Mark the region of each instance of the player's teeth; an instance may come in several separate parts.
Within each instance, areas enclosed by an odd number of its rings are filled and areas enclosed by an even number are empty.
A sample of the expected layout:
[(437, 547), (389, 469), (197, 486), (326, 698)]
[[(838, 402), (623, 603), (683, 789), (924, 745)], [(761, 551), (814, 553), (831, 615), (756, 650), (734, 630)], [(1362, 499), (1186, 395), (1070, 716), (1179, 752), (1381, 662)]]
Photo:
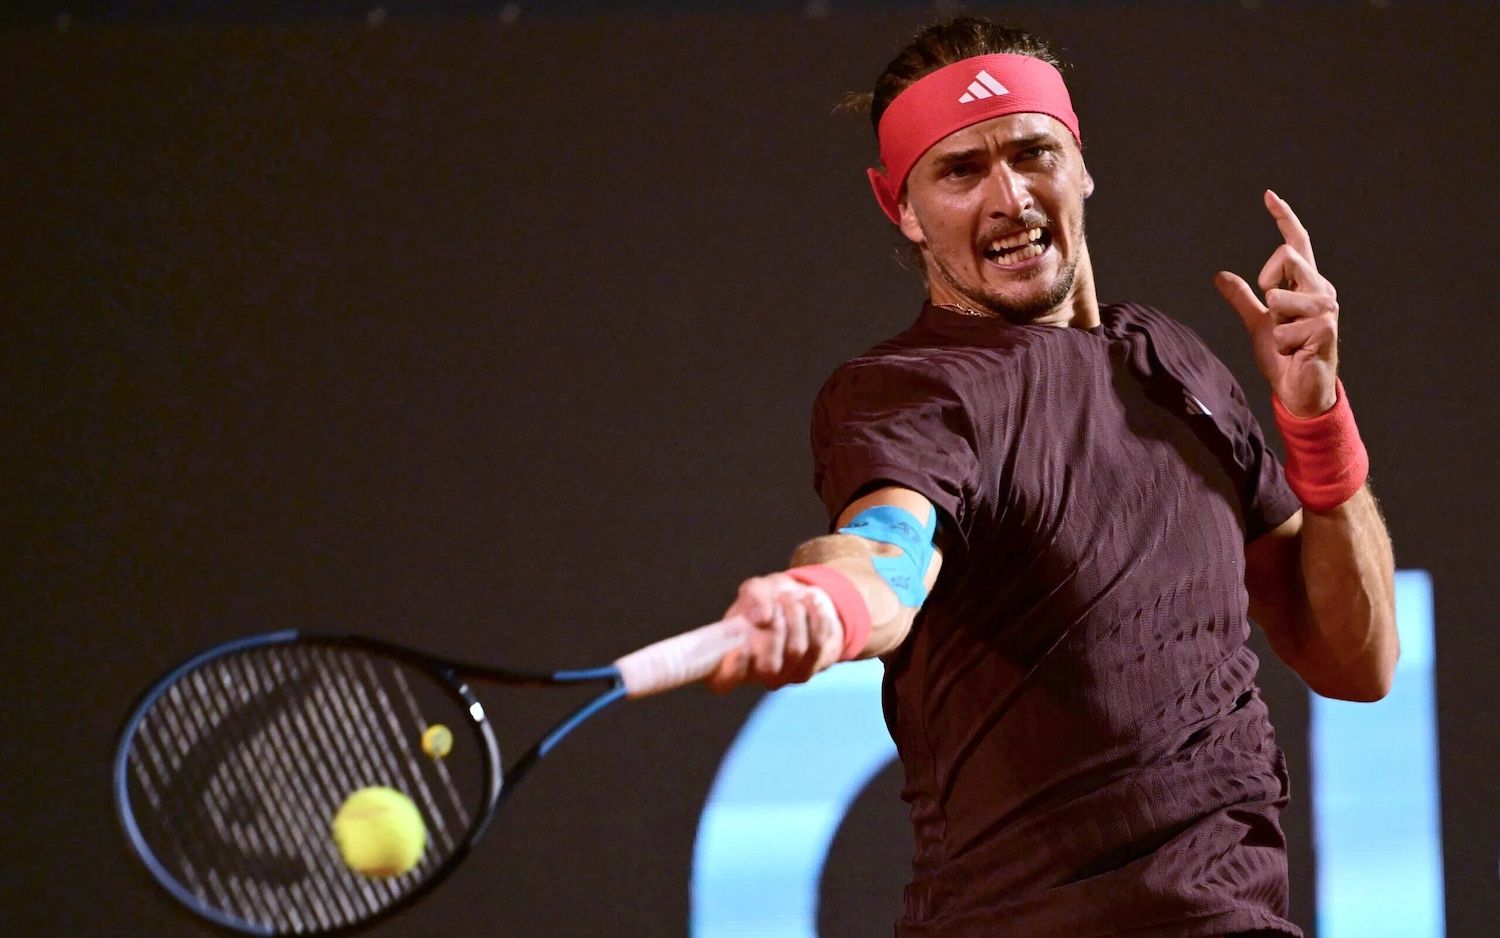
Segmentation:
[(1007, 260), (1014, 261), (1025, 260), (1042, 252), (1044, 248), (1039, 242), (1042, 232), (1041, 228), (1033, 228), (1011, 236), (993, 241), (988, 251), (992, 254), (1005, 256)]
[(1043, 247), (1035, 242), (1008, 255), (1004, 259), (1006, 262), (1013, 263), (1024, 261), (1037, 256), (1043, 252)]

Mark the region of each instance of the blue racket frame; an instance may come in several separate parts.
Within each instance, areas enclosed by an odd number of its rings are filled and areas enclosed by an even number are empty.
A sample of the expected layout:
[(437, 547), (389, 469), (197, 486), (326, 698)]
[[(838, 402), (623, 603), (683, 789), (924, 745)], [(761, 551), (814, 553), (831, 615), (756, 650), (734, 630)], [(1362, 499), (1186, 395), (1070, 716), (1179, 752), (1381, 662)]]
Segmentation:
[[(530, 672), (467, 664), (431, 656), (409, 648), (355, 634), (325, 634), (286, 630), (232, 640), (197, 654), (167, 672), (139, 698), (122, 726), (111, 770), (112, 798), (129, 846), (157, 882), (177, 903), (214, 925), (241, 934), (269, 936), (285, 933), (232, 915), (203, 902), (171, 873), (152, 851), (139, 824), (129, 794), (129, 754), (138, 729), (153, 705), (179, 680), (216, 659), (256, 649), (281, 645), (312, 644), (340, 647), (394, 658), (431, 673), (464, 711), (475, 734), (483, 741), (484, 754), (480, 764), (487, 803), (449, 857), (425, 881), (368, 917), (335, 928), (301, 931), (297, 934), (348, 934), (361, 931), (406, 909), (426, 895), (455, 869), (490, 825), (500, 805), (532, 767), (580, 724), (627, 696), (619, 669), (614, 666), (546, 672)], [(606, 689), (559, 721), (507, 769), (503, 768), (500, 746), (493, 727), (470, 685), (471, 680), (521, 687), (533, 687), (605, 683)]]

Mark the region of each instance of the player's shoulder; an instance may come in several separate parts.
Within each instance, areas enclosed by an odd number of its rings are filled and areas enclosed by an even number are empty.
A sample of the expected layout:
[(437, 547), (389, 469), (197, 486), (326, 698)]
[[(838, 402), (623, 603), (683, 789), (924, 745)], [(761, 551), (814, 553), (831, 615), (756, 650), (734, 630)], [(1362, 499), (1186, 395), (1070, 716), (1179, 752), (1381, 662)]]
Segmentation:
[(833, 369), (823, 384), (819, 397), (824, 398), (846, 393), (867, 393), (878, 390), (888, 394), (904, 387), (925, 384), (938, 378), (940, 374), (932, 365), (930, 360), (909, 350), (879, 345), (843, 362)]
[(1232, 371), (1197, 332), (1184, 322), (1157, 309), (1143, 304), (1110, 304), (1116, 334), (1141, 333), (1147, 337), (1152, 354), (1162, 368), (1181, 383), (1197, 400), (1197, 406), (1213, 414), (1246, 413), (1243, 391)]
[(1104, 309), (1105, 320), (1113, 320), (1115, 330), (1123, 332), (1140, 330), (1150, 337), (1153, 344), (1160, 350), (1174, 351), (1195, 358), (1204, 357), (1217, 362), (1218, 358), (1198, 332), (1180, 319), (1153, 306), (1136, 302), (1109, 303)]
[(834, 369), (830, 378), (869, 377), (881, 374), (900, 375), (918, 375), (941, 372), (943, 367), (940, 357), (934, 354), (940, 350), (913, 328), (881, 341), (844, 361)]
[(1119, 302), (1105, 305), (1103, 315), (1106, 320), (1112, 319), (1126, 327), (1131, 326), (1167, 336), (1189, 338), (1202, 342), (1196, 332), (1180, 319), (1156, 307), (1138, 302)]
[(903, 334), (875, 345), (835, 367), (820, 389), (817, 399), (818, 407), (846, 405), (857, 400), (864, 406), (893, 407), (940, 398), (957, 397), (958, 378), (952, 363), (942, 350), (913, 341)]

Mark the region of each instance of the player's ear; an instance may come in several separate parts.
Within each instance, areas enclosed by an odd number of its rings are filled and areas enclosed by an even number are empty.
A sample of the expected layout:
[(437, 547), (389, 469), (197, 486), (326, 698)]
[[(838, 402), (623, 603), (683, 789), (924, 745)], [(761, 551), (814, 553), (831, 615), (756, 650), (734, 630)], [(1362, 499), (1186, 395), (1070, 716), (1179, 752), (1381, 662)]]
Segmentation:
[(903, 192), (899, 199), (898, 206), (900, 217), (899, 227), (903, 235), (914, 244), (925, 245), (925, 235), (910, 202), (909, 194)]

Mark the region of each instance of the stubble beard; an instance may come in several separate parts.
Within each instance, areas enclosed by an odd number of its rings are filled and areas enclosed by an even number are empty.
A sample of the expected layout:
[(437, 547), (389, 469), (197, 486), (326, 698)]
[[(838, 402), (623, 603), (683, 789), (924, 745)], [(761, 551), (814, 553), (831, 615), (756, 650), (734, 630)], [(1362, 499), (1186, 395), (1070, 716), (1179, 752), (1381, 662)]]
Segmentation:
[[(1036, 322), (1059, 308), (1069, 297), (1074, 285), (1079, 257), (1076, 253), (1065, 268), (1060, 270), (1052, 286), (1046, 292), (1027, 303), (1020, 304), (1009, 301), (1000, 294), (986, 289), (982, 283), (975, 287), (964, 285), (949, 266), (934, 252), (927, 252), (939, 275), (951, 288), (977, 305), (981, 311), (987, 311), (1017, 324), (1028, 324)], [(1080, 215), (1076, 228), (1079, 244), (1083, 243), (1084, 231), (1083, 220)]]

